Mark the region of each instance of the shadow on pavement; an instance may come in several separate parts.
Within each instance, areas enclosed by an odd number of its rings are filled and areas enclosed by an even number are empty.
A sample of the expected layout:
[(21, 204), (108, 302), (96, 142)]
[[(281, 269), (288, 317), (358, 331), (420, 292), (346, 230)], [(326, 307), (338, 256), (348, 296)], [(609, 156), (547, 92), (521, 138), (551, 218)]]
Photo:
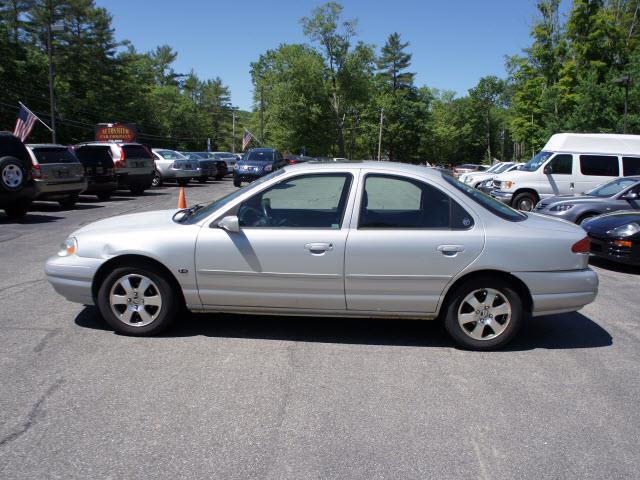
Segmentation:
[(75, 210), (86, 210), (99, 208), (103, 208), (103, 205), (90, 205), (79, 203), (69, 208), (63, 207), (56, 203), (49, 203), (33, 202), (29, 208), (29, 212), (67, 212)]
[(597, 258), (592, 256), (589, 260), (590, 265), (591, 265), (608, 270), (620, 273), (626, 273), (636, 275), (640, 275), (640, 266), (636, 265), (631, 265), (614, 262), (604, 259)]
[[(425, 347), (455, 347), (440, 322), (430, 321), (387, 319), (360, 319), (217, 314), (193, 314), (186, 312), (162, 337), (175, 337), (204, 336), (223, 338), (236, 338), (369, 345), (383, 345)], [(540, 348), (553, 349), (592, 348), (612, 345), (612, 338), (608, 332), (590, 319), (579, 313), (557, 315), (533, 318), (523, 328), (514, 342), (503, 351), (520, 351)], [(110, 327), (101, 318), (96, 307), (89, 306), (84, 308), (74, 320), (77, 325), (86, 328), (110, 331)]]
[(12, 219), (6, 216), (0, 214), (0, 224), (16, 224), (25, 225), (34, 224), (49, 223), (57, 221), (63, 219), (64, 217), (55, 216), (47, 215), (41, 215), (30, 213), (28, 213), (27, 216), (19, 219)]

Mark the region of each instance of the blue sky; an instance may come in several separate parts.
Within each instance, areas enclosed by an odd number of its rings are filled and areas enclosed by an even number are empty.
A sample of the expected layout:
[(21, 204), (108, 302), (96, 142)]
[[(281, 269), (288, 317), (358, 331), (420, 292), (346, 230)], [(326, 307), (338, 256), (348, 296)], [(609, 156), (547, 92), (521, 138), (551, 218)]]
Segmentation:
[[(161, 44), (170, 44), (179, 54), (174, 68), (182, 74), (193, 69), (200, 78), (221, 77), (231, 90), (233, 104), (243, 109), (251, 109), (252, 87), (248, 66), (262, 53), (283, 43), (305, 42), (299, 19), (324, 2), (301, 0), (247, 0), (241, 1), (191, 0), (96, 0), (97, 4), (106, 8), (112, 15), (117, 40), (129, 39), (139, 51), (148, 51)], [(404, 40), (410, 42), (409, 51), (413, 54), (412, 71), (417, 73), (416, 84), (457, 91), (462, 96), (484, 75), (505, 76), (504, 57), (519, 52), (530, 44), (529, 32), (535, 15), (535, 0), (342, 0), (344, 18), (358, 18), (358, 38), (380, 48), (391, 32), (398, 31)], [(568, 0), (564, 0), (562, 7), (567, 8)]]

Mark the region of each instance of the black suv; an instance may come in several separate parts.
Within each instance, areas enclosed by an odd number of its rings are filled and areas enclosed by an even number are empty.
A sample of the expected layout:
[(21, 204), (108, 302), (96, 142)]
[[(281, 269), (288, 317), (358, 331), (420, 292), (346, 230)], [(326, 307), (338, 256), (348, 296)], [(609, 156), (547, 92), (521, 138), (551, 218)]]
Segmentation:
[(37, 193), (32, 177), (32, 163), (29, 153), (21, 140), (9, 132), (0, 132), (0, 206), (10, 218), (20, 218), (26, 215), (29, 205)]

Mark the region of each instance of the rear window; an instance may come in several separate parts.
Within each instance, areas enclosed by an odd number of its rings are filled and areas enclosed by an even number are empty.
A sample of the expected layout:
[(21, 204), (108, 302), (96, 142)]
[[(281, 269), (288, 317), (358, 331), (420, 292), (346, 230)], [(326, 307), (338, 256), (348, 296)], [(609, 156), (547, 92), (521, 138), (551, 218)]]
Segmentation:
[(148, 149), (141, 145), (123, 145), (122, 148), (125, 154), (125, 158), (138, 158), (153, 159), (152, 155)]
[(619, 166), (618, 157), (614, 156), (596, 155), (580, 155), (580, 166), (582, 175), (597, 176), (619, 176)]
[(66, 148), (46, 147), (39, 148), (33, 148), (32, 150), (39, 164), (64, 163), (76, 163), (79, 161), (74, 154)]
[(104, 146), (80, 146), (75, 151), (76, 155), (81, 162), (85, 162), (112, 161), (111, 151), (110, 147)]
[(631, 176), (640, 175), (640, 157), (622, 157), (623, 166), (623, 170), (624, 176)]

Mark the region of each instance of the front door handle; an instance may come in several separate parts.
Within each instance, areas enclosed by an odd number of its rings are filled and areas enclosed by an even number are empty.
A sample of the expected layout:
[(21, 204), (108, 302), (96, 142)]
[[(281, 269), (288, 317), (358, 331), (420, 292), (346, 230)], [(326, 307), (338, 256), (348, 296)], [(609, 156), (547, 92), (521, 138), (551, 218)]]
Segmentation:
[(321, 255), (329, 251), (333, 250), (333, 244), (329, 243), (315, 242), (317, 243), (307, 243), (304, 248), (314, 255)]
[(464, 246), (462, 245), (441, 245), (437, 247), (437, 250), (446, 256), (455, 256), (459, 253), (464, 252)]

